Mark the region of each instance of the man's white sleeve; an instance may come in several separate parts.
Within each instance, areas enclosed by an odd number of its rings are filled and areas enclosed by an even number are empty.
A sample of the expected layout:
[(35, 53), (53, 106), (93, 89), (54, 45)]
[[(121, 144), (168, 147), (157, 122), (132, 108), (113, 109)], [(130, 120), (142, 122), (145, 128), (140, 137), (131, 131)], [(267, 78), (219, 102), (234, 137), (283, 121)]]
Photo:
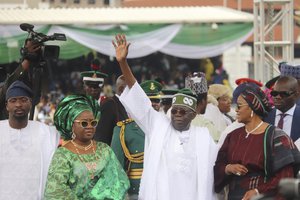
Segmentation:
[(134, 119), (139, 126), (143, 131), (145, 134), (149, 134), (151, 131), (151, 123), (153, 120), (152, 118), (156, 115), (155, 111), (152, 107), (151, 102), (150, 100), (142, 89), (136, 81), (135, 84), (129, 89), (127, 86), (119, 98), (126, 110), (129, 114), (130, 118)]

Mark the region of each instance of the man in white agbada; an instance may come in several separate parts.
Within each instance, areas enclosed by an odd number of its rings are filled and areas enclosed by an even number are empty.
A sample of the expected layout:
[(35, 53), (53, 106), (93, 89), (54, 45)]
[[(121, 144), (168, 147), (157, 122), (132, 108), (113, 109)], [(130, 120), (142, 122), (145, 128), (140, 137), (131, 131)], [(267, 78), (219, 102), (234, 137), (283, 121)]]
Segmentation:
[(116, 40), (113, 44), (116, 50), (116, 56), (125, 79), (128, 86), (121, 95), (120, 100), (130, 115), (141, 128), (144, 132), (146, 137), (145, 142), (144, 169), (142, 176), (139, 196), (139, 200), (210, 200), (215, 199), (213, 188), (213, 168), (216, 156), (216, 145), (210, 136), (207, 128), (190, 126), (191, 121), (196, 115), (196, 98), (190, 96), (190, 90), (182, 91), (174, 96), (172, 105), (171, 120), (163, 114), (156, 111), (151, 107), (151, 102), (144, 92), (140, 87), (132, 73), (126, 61), (129, 46), (124, 35), (117, 35)]
[(59, 136), (54, 127), (53, 130), (48, 126), (40, 122), (32, 121), (28, 121), (28, 114), (32, 105), (31, 99), (32, 95), (32, 90), (20, 81), (15, 81), (8, 89), (6, 93), (6, 108), (9, 114), (9, 119), (0, 121), (0, 128), (1, 132), (0, 143), (0, 199), (11, 200), (38, 200), (43, 199), (44, 186), (46, 182), (48, 170), (51, 160), (53, 154), (58, 145)]

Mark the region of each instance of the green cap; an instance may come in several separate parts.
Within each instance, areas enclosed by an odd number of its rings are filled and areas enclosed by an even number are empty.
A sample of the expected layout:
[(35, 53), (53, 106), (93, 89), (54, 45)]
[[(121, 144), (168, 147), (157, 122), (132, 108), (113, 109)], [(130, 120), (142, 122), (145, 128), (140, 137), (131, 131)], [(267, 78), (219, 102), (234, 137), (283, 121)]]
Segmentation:
[(141, 87), (149, 98), (154, 98), (159, 99), (161, 98), (160, 93), (162, 89), (162, 85), (158, 82), (153, 80), (147, 80), (140, 84)]
[(197, 99), (195, 97), (193, 92), (189, 89), (187, 89), (185, 88), (178, 91), (178, 93), (174, 95), (172, 103), (172, 106), (176, 105), (183, 106), (187, 107), (193, 110), (194, 111), (196, 111), (197, 103)]
[(103, 85), (104, 81), (104, 79), (108, 77), (108, 75), (104, 73), (102, 73), (98, 71), (83, 71), (85, 72), (81, 72), (81, 77), (82, 77), (84, 82), (91, 82), (98, 83), (99, 81), (99, 86), (101, 87)]

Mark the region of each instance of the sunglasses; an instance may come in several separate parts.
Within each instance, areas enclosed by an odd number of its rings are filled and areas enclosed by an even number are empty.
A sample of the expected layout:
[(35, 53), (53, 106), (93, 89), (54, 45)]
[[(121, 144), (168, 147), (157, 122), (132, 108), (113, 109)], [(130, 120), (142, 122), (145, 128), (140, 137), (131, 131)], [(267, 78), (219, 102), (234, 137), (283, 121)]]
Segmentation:
[(89, 121), (85, 120), (75, 120), (74, 122), (80, 123), (81, 127), (84, 128), (88, 127), (89, 125), (93, 127), (94, 128), (97, 126), (98, 122), (98, 120), (93, 120)]
[(159, 99), (151, 99), (149, 100), (153, 103), (160, 103), (162, 101)]
[(249, 105), (247, 104), (236, 104), (236, 108), (239, 110), (242, 108), (240, 107), (247, 106)]
[(296, 92), (294, 91), (276, 91), (274, 90), (270, 92), (271, 96), (274, 97), (278, 96), (278, 95), (283, 98), (286, 98), (294, 94)]
[(181, 109), (173, 109), (175, 108), (171, 109), (171, 114), (175, 115), (175, 114), (179, 113), (181, 115), (186, 115), (186, 114), (191, 112), (192, 111), (188, 111)]

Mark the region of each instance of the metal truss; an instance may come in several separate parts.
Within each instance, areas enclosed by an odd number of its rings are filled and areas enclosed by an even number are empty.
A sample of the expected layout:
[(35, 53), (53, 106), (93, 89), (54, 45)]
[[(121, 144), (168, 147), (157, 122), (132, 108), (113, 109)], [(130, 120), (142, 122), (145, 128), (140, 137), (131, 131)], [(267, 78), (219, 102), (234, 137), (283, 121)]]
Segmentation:
[[(273, 77), (273, 73), (275, 72), (279, 73), (278, 67), (278, 63), (282, 61), (291, 62), (294, 58), (294, 31), (293, 10), (294, 12), (293, 4), (294, 6), (293, 0), (254, 0), (254, 75), (256, 80), (259, 80), (264, 83)], [(274, 40), (274, 34), (278, 34), (280, 30), (281, 31), (280, 35), (282, 35), (281, 40)], [(275, 31), (275, 26), (277, 31)]]

